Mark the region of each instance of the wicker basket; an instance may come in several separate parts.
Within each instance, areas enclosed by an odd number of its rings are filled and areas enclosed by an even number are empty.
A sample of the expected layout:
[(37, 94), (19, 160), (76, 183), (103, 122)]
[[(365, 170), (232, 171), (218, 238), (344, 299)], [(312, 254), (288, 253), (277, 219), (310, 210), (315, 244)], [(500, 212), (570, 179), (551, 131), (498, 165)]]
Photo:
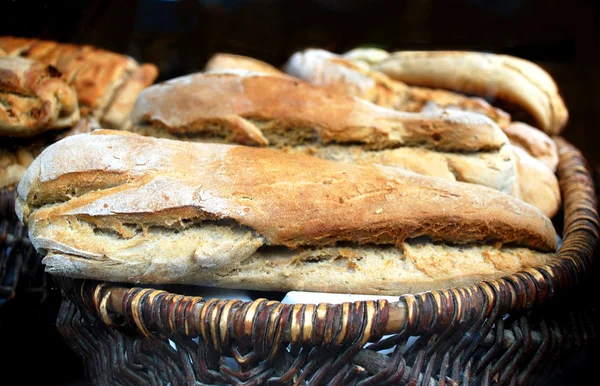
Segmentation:
[(263, 384), (284, 385), (290, 384), (373, 385), (527, 384), (546, 379), (570, 350), (595, 338), (596, 314), (574, 290), (582, 291), (591, 266), (598, 233), (598, 220), (594, 188), (582, 154), (562, 139), (556, 139), (560, 152), (559, 177), (564, 203), (563, 217), (564, 221), (563, 240), (557, 259), (548, 265), (526, 270), (497, 280), (464, 287), (401, 296), (398, 302), (368, 301), (341, 304), (289, 305), (263, 299), (248, 302), (202, 298), (151, 288), (130, 288), (125, 285), (58, 278), (64, 298), (57, 322), (60, 332), (74, 350), (83, 357), (89, 381), (101, 385)]
[(48, 287), (48, 277), (41, 264), (41, 257), (34, 249), (27, 236), (27, 228), (20, 222), (15, 213), (15, 201), (16, 193), (13, 187), (0, 189), (0, 307), (7, 302), (12, 300), (19, 293), (25, 293), (36, 298), (41, 302), (46, 298)]

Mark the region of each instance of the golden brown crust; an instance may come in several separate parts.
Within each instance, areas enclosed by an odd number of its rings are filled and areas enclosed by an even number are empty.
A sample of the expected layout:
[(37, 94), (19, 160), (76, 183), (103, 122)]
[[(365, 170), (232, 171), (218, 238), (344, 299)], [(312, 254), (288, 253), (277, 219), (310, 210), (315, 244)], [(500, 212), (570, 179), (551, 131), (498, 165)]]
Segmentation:
[(0, 48), (4, 51), (6, 55), (11, 56), (18, 56), (27, 50), (35, 43), (35, 39), (5, 36), (0, 38)]
[(33, 39), (27, 39), (7, 37), (0, 37), (0, 49), (5, 50), (7, 55), (25, 57), (56, 68), (62, 73), (63, 79), (75, 88), (82, 115), (92, 115), (100, 120), (108, 112), (106, 122), (110, 127), (117, 128), (117, 124), (127, 120), (123, 117), (129, 114), (127, 107), (131, 108), (132, 101), (142, 89), (152, 83), (157, 75), (157, 69), (152, 65), (145, 65), (141, 68), (132, 58), (93, 47), (85, 45), (80, 46)]
[[(164, 140), (99, 129), (92, 134), (71, 137), (52, 145), (32, 165), (19, 186), (18, 213), (30, 226), (54, 219), (74, 217), (94, 222), (95, 226), (118, 230), (119, 224), (141, 222), (147, 225), (172, 224), (187, 219), (230, 219), (257, 232), (268, 245), (281, 245), (292, 248), (304, 245), (330, 245), (340, 241), (350, 241), (360, 243), (398, 244), (409, 238), (424, 236), (455, 243), (496, 241), (546, 251), (554, 251), (557, 245), (555, 233), (551, 223), (539, 210), (516, 199), (491, 189), (471, 184), (455, 183), (386, 167), (346, 165), (311, 157), (291, 155), (268, 149)], [(66, 202), (47, 207), (43, 206), (49, 195), (53, 201), (61, 191)], [(88, 192), (79, 196), (71, 194), (81, 189)]]
[(442, 150), (467, 152), (497, 150), (507, 142), (507, 138), (492, 121), (481, 115), (461, 112), (444, 112), (433, 114), (404, 113), (378, 107), (367, 102), (294, 79), (239, 71), (235, 72), (230, 71), (222, 73), (193, 74), (155, 85), (143, 91), (138, 98), (132, 112), (133, 131), (139, 126), (150, 125), (173, 134), (195, 135), (208, 132), (210, 126), (220, 125), (220, 134), (229, 132), (231, 140), (244, 144), (284, 146), (308, 142), (333, 143), (361, 143), (370, 148), (391, 148), (410, 145)]
[(24, 58), (0, 56), (0, 135), (7, 135), (19, 137), (30, 137), (45, 131), (63, 128), (75, 124), (79, 119), (79, 112), (75, 90), (60, 79), (60, 75), (55, 69)]
[[(558, 134), (564, 127), (568, 119), (568, 112), (553, 80), (547, 72), (532, 62), (506, 55), (487, 54), (475, 52), (445, 51), (403, 51), (390, 54), (370, 61), (370, 68), (384, 73), (392, 78), (412, 85), (436, 88), (441, 88), (488, 97), (496, 97), (518, 105), (534, 117), (542, 131), (551, 134)], [(360, 56), (356, 49), (348, 58)]]
[(141, 91), (153, 83), (154, 79), (158, 76), (158, 69), (153, 64), (143, 64), (139, 69), (135, 70), (125, 82), (117, 91), (101, 120), (104, 127), (117, 129), (122, 128), (124, 129), (130, 126), (129, 117), (130, 113), (137, 98)]

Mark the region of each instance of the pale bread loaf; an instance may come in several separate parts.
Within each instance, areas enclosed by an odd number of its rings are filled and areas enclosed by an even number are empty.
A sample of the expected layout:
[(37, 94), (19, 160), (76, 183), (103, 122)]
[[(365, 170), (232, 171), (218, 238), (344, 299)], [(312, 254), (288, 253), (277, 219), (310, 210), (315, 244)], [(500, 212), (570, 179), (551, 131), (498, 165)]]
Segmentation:
[(396, 80), (412, 85), (446, 89), (486, 97), (499, 98), (516, 104), (529, 113), (536, 121), (539, 128), (552, 135), (560, 133), (568, 121), (568, 111), (560, 95), (556, 84), (549, 74), (539, 66), (529, 61), (510, 56), (475, 52), (447, 51), (405, 51), (395, 52), (387, 55), (379, 50), (369, 50), (365, 52), (359, 49), (343, 54), (345, 58), (359, 61), (373, 70), (381, 72)]
[[(393, 108), (400, 111), (420, 112), (427, 103), (434, 103), (441, 107), (457, 107), (463, 110), (477, 112), (487, 116), (496, 122), (502, 128), (510, 123), (510, 116), (502, 110), (493, 107), (481, 98), (472, 98), (459, 94), (444, 90), (419, 87), (411, 87), (401, 82), (393, 80), (383, 73), (370, 70), (340, 56), (321, 49), (308, 49), (296, 53), (290, 57), (284, 68), (286, 73), (311, 83), (366, 100), (381, 106)], [(222, 65), (244, 65), (238, 57), (237, 62), (223, 62)]]

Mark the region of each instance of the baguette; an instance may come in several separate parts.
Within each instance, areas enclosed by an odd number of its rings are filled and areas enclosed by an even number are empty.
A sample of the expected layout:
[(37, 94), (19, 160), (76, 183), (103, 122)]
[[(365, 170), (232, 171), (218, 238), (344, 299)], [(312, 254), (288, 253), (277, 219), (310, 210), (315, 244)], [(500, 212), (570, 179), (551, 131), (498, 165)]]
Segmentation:
[(0, 136), (31, 137), (46, 131), (61, 129), (76, 124), (80, 117), (75, 90), (60, 79), (60, 75), (55, 69), (24, 58), (14, 57), (0, 57)]
[(442, 107), (455, 106), (467, 111), (477, 112), (487, 116), (494, 121), (501, 127), (507, 126), (510, 122), (510, 116), (502, 110), (493, 107), (481, 98), (471, 98), (445, 90), (411, 87), (403, 83), (391, 79), (383, 73), (370, 70), (332, 53), (321, 49), (308, 49), (296, 53), (290, 57), (284, 68), (286, 73), (311, 83), (326, 87), (336, 91), (367, 100), (380, 106), (393, 108), (400, 111), (420, 112), (427, 103), (434, 103)]
[[(544, 133), (530, 126), (520, 122), (513, 122), (507, 113), (491, 106), (481, 98), (470, 98), (449, 91), (407, 86), (403, 83), (392, 80), (385, 75), (368, 69), (325, 50), (309, 49), (294, 54), (286, 64), (285, 69), (288, 74), (331, 90), (364, 99), (381, 106), (411, 112), (441, 111), (442, 108), (476, 112), (487, 116), (498, 124), (508, 136), (513, 145), (521, 147), (534, 157), (545, 163), (555, 172), (558, 161), (558, 153), (554, 142)], [(225, 54), (216, 54), (209, 61), (204, 70), (209, 71), (234, 69), (261, 72), (283, 76), (281, 72), (268, 64), (254, 59), (241, 56)]]
[(28, 58), (44, 64), (56, 67), (63, 75), (63, 79), (75, 88), (81, 112), (85, 116), (90, 115), (100, 121), (104, 126), (118, 129), (122, 129), (128, 123), (127, 119), (135, 99), (141, 90), (151, 84), (159, 73), (154, 65), (146, 64), (140, 67), (134, 59), (86, 45), (80, 46), (26, 38), (0, 37), (0, 48), (9, 56)]
[(155, 284), (177, 283), (276, 291), (299, 290), (395, 295), (495, 278), (520, 269), (549, 262), (557, 247), (557, 237), (551, 222), (539, 210), (519, 200), (483, 186), (451, 182), (389, 167), (341, 164), (313, 157), (285, 154), (276, 150), (230, 145), (174, 141), (141, 136), (130, 133), (100, 130), (90, 134), (72, 136), (50, 146), (33, 162), (18, 187), (17, 214), (28, 226), (31, 242), (44, 257), (47, 272), (84, 278)]
[[(291, 78), (234, 70), (190, 75), (150, 87), (140, 94), (132, 112), (132, 131), (153, 136), (221, 142), (235, 142), (246, 145), (269, 146), (288, 149), (310, 145), (321, 147), (337, 145), (348, 147), (358, 145), (365, 151), (387, 151), (407, 147), (418, 147), (433, 152), (453, 153), (458, 157), (471, 157), (484, 154), (488, 158), (496, 157), (497, 177), (492, 187), (505, 192), (511, 191), (516, 174), (516, 163), (502, 147), (509, 145), (507, 137), (491, 120), (478, 114), (457, 111), (422, 114), (401, 112), (382, 108), (362, 100), (338, 93)], [(475, 174), (487, 174), (487, 170), (474, 170)]]
[(539, 66), (529, 61), (510, 56), (472, 52), (448, 51), (410, 51), (396, 52), (387, 55), (379, 50), (368, 50), (367, 52), (357, 49), (344, 54), (345, 58), (359, 61), (373, 70), (382, 72), (392, 78), (411, 85), (446, 89), (485, 97), (498, 98), (516, 104), (533, 117), (541, 130), (552, 135), (560, 133), (568, 121), (568, 111), (551, 76)]

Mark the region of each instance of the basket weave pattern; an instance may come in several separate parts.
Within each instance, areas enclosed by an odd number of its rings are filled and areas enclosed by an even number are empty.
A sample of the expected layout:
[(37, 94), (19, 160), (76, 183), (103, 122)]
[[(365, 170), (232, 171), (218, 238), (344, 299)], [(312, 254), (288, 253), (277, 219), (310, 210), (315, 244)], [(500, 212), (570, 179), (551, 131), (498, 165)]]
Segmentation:
[[(150, 385), (211, 384), (280, 384), (383, 385), (409, 384), (420, 385), (449, 384), (529, 384), (542, 375), (571, 348), (595, 338), (594, 316), (568, 307), (573, 302), (565, 301), (574, 288), (579, 288), (591, 266), (598, 233), (598, 221), (594, 188), (582, 154), (563, 140), (557, 139), (560, 152), (559, 177), (564, 203), (563, 243), (554, 261), (547, 265), (530, 269), (493, 281), (462, 287), (401, 296), (398, 302), (368, 301), (341, 304), (289, 305), (263, 299), (247, 302), (232, 300), (205, 299), (148, 288), (128, 288), (120, 285), (60, 278), (65, 297), (57, 323), (62, 335), (85, 360), (89, 379), (96, 384)], [(545, 313), (551, 302), (554, 313)]]
[(18, 292), (25, 291), (39, 297), (42, 301), (45, 297), (47, 289), (47, 276), (43, 271), (41, 259), (30, 242), (27, 235), (27, 228), (20, 222), (15, 213), (15, 201), (16, 193), (13, 188), (0, 189), (0, 302), (13, 299)]

